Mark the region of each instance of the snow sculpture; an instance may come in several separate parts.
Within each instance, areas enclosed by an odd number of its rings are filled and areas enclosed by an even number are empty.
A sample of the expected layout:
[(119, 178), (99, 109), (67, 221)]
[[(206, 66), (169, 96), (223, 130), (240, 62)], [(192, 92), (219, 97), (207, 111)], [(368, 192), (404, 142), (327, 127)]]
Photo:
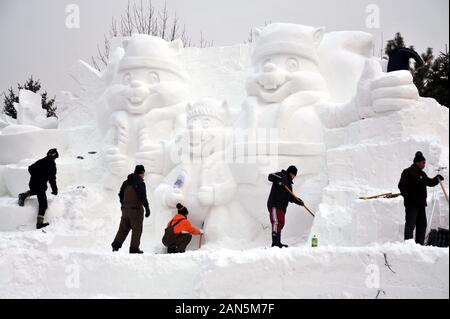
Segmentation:
[[(185, 102), (188, 92), (186, 85), (187, 76), (176, 60), (177, 55), (182, 51), (183, 47), (181, 40), (176, 40), (170, 43), (160, 38), (147, 35), (135, 34), (129, 39), (124, 41), (124, 54), (119, 60), (116, 68), (110, 67), (105, 76), (113, 79), (102, 96), (108, 107), (110, 122), (108, 122), (109, 129), (105, 138), (104, 159), (110, 173), (122, 177), (131, 169), (135, 161), (145, 165), (149, 172), (155, 173), (156, 169), (153, 153), (161, 149), (160, 143), (171, 138), (176, 128), (183, 127), (185, 120), (184, 114)], [(104, 117), (99, 120), (104, 121)]]
[[(359, 32), (335, 34), (324, 38), (324, 29), (292, 24), (277, 23), (266, 26), (263, 30), (256, 30), (257, 37), (252, 58), (253, 73), (249, 75), (246, 86), (248, 96), (243, 105), (242, 111), (237, 123), (238, 127), (255, 129), (278, 129), (278, 140), (274, 141), (278, 146), (279, 167), (284, 168), (292, 164), (299, 168), (300, 177), (297, 189), (315, 191), (303, 193), (305, 200), (316, 210), (321, 199), (321, 190), (327, 185), (325, 131), (330, 128), (341, 127), (365, 118), (383, 116), (416, 104), (418, 100), (418, 92), (412, 81), (410, 72), (402, 71), (384, 74), (378, 61), (370, 57), (371, 37)], [(260, 186), (267, 184), (267, 172), (262, 171), (252, 182), (254, 186), (246, 185), (242, 187), (241, 200), (248, 210), (264, 217), (265, 204), (267, 193)], [(346, 79), (343, 90), (356, 93), (346, 101), (341, 102), (342, 97), (334, 99), (329, 89), (328, 80), (336, 89), (339, 75), (332, 71), (347, 65), (349, 74), (342, 74), (342, 79)], [(331, 54), (335, 55), (334, 66), (324, 59)], [(308, 219), (298, 223), (310, 225), (312, 221)], [(350, 38), (356, 44), (348, 45)], [(338, 48), (339, 37), (342, 47)], [(256, 210), (254, 203), (260, 203)], [(330, 80), (330, 74), (336, 78)], [(256, 143), (265, 143), (256, 139)], [(353, 76), (354, 82), (348, 81)], [(354, 76), (358, 69), (362, 70)]]
[[(53, 129), (58, 127), (58, 122), (57, 118), (53, 117), (48, 118), (46, 110), (42, 108), (41, 96), (38, 94), (28, 90), (23, 89), (19, 91), (19, 103), (14, 103), (15, 108), (17, 111), (17, 119), (15, 120), (3, 115), (0, 119), (0, 129), (6, 129), (7, 126), (12, 125), (21, 125), (45, 129)], [(16, 129), (9, 128), (7, 131)], [(25, 129), (23, 128), (19, 130)]]
[[(235, 198), (237, 186), (228, 165), (229, 161), (226, 156), (229, 138), (232, 132), (229, 127), (230, 113), (226, 102), (204, 97), (193, 104), (188, 104), (186, 111), (187, 115), (187, 130), (181, 133), (178, 139), (171, 148), (172, 160), (176, 161), (174, 154), (180, 155), (179, 163), (168, 175), (155, 192), (165, 213), (157, 217), (156, 228), (158, 233), (162, 230), (172, 214), (177, 203), (181, 203), (189, 208), (190, 214), (189, 218), (199, 227), (204, 226), (208, 233), (208, 244), (213, 244), (219, 241), (223, 242), (227, 239), (234, 239), (251, 238), (255, 231), (249, 218), (242, 210)], [(236, 226), (232, 229), (224, 227), (232, 219)]]

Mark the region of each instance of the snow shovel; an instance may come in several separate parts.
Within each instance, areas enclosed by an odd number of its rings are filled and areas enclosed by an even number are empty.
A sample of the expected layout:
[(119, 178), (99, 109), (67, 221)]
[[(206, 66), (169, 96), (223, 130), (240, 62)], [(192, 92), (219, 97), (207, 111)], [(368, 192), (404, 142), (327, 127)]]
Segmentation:
[[(296, 196), (286, 185), (284, 185), (285, 189), (293, 196), (298, 200), (302, 200)], [(315, 217), (315, 215), (306, 205), (302, 206), (314, 217)]]

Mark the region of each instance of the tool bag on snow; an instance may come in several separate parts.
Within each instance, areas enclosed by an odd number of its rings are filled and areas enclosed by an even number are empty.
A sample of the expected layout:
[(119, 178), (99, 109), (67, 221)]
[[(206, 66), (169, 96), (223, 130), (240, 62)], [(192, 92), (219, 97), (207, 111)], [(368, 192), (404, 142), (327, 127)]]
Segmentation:
[(164, 237), (163, 235), (162, 241), (163, 245), (167, 247), (170, 247), (174, 245), (175, 241), (175, 235), (174, 230), (175, 226), (179, 224), (182, 221), (187, 219), (185, 218), (183, 218), (179, 220), (175, 223), (176, 224), (170, 225), (165, 229)]
[(438, 230), (434, 229), (432, 229), (428, 237), (427, 245), (429, 246), (442, 247), (449, 247), (449, 230), (440, 228)]

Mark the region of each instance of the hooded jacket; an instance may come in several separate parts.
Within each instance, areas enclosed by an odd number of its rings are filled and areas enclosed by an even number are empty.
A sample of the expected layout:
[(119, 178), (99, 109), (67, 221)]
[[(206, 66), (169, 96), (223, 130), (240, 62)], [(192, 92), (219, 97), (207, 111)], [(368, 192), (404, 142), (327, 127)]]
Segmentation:
[(278, 208), (286, 211), (289, 203), (295, 203), (301, 205), (298, 199), (293, 196), (286, 190), (284, 186), (287, 186), (292, 192), (293, 181), (288, 172), (284, 170), (280, 172), (274, 173), (268, 175), (268, 180), (273, 183), (267, 203), (268, 209), (274, 208)]
[(402, 195), (404, 198), (404, 206), (427, 207), (427, 187), (433, 187), (439, 184), (439, 180), (437, 176), (431, 180), (425, 172), (413, 164), (413, 165), (403, 171), (398, 186)]
[(120, 201), (122, 208), (138, 208), (144, 206), (145, 210), (149, 212), (149, 204), (147, 198), (146, 190), (146, 186), (144, 180), (139, 175), (135, 174), (130, 174), (125, 182), (124, 181), (120, 189), (119, 195)]
[(47, 189), (47, 183), (49, 182), (53, 192), (57, 192), (56, 176), (57, 170), (55, 160), (48, 156), (37, 161), (28, 167), (28, 170), (31, 176), (29, 184), (30, 190), (39, 192), (41, 191), (45, 192)]

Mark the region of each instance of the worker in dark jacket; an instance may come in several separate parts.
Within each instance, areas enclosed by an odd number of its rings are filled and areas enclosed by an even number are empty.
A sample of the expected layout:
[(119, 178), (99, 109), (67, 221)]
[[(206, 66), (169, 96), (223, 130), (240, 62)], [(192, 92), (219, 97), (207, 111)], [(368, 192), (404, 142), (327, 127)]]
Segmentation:
[(387, 71), (392, 72), (402, 70), (410, 70), (410, 59), (414, 59), (418, 66), (424, 66), (424, 61), (417, 52), (410, 48), (400, 48), (393, 51), (389, 56)]
[(295, 197), (286, 189), (286, 187), (292, 192), (293, 181), (297, 174), (297, 168), (294, 166), (290, 166), (286, 171), (282, 170), (281, 172), (269, 174), (268, 180), (273, 183), (267, 204), (270, 216), (270, 220), (272, 225), (272, 247), (280, 247), (278, 248), (289, 247), (286, 245), (281, 243), (281, 232), (285, 224), (285, 216), (288, 205), (290, 202), (301, 206), (305, 206), (302, 200)]
[(50, 183), (53, 195), (58, 195), (58, 190), (56, 182), (56, 176), (57, 170), (55, 161), (59, 156), (57, 149), (52, 149), (47, 152), (47, 156), (39, 160), (27, 168), (31, 176), (29, 183), (29, 191), (19, 194), (18, 201), (19, 206), (24, 206), (25, 201), (29, 196), (37, 195), (39, 206), (36, 228), (40, 229), (49, 225), (49, 223), (44, 223), (44, 216), (48, 207), (46, 191), (47, 189), (47, 183)]
[(144, 182), (145, 170), (144, 166), (138, 164), (135, 169), (134, 174), (130, 174), (127, 179), (122, 185), (119, 193), (119, 197), (121, 205), (122, 215), (120, 225), (116, 236), (112, 244), (113, 251), (117, 251), (121, 248), (131, 229), (132, 233), (131, 242), (129, 252), (132, 254), (141, 254), (144, 252), (140, 250), (140, 241), (143, 229), (144, 209), (146, 218), (150, 217), (150, 210), (146, 192), (146, 186)]
[(404, 202), (406, 214), (405, 232), (404, 234), (405, 240), (413, 239), (414, 229), (416, 229), (416, 235), (415, 239), (416, 243), (424, 245), (427, 226), (426, 208), (427, 204), (427, 187), (433, 187), (439, 184), (439, 181), (445, 179), (440, 175), (438, 175), (432, 179), (429, 178), (424, 171), (423, 171), (426, 165), (426, 160), (422, 152), (417, 152), (415, 156), (413, 165), (403, 171), (401, 177), (398, 187), (401, 193), (404, 198)]

